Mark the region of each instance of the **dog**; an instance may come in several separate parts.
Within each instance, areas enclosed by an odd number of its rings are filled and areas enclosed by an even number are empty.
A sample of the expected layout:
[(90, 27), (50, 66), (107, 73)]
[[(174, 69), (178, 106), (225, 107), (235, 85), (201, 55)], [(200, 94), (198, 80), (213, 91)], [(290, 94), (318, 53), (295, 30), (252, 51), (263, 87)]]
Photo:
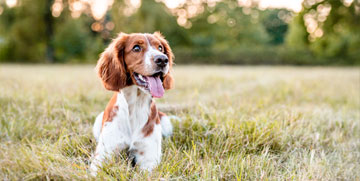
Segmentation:
[(133, 34), (120, 33), (110, 44), (101, 55), (96, 66), (96, 70), (102, 81), (103, 85), (106, 89), (114, 92), (104, 111), (97, 116), (93, 128), (93, 133), (97, 142), (97, 146), (90, 167), (91, 174), (95, 176), (103, 161), (111, 156), (116, 151), (127, 149), (133, 161), (140, 169), (150, 171), (158, 165), (161, 159), (161, 146), (162, 136), (170, 136), (172, 133), (172, 125), (168, 116), (157, 110), (154, 98), (159, 98), (163, 97), (165, 91), (174, 87), (174, 80), (172, 74), (172, 68), (174, 56), (170, 47), (167, 41), (158, 31), (152, 34), (142, 33), (131, 33)]

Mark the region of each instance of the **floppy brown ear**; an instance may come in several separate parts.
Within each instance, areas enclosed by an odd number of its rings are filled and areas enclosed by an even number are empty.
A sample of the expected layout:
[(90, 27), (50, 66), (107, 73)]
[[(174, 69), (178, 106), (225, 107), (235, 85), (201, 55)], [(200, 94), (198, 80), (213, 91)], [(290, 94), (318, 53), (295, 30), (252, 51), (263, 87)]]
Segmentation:
[(171, 72), (167, 73), (164, 77), (163, 83), (164, 89), (169, 90), (167, 89), (172, 89), (174, 86), (174, 80), (171, 73), (169, 73)]
[(168, 89), (172, 89), (174, 86), (174, 79), (172, 75), (172, 66), (174, 58), (175, 58), (173, 53), (167, 41), (164, 37), (160, 32), (156, 32), (155, 31), (154, 36), (159, 39), (161, 43), (164, 47), (164, 52), (167, 56), (169, 61), (169, 72), (164, 76), (163, 85), (166, 90)]
[(128, 34), (120, 33), (117, 38), (112, 41), (111, 43), (101, 55), (101, 56), (97, 63), (96, 69), (98, 74), (102, 81), (105, 88), (112, 91), (118, 91), (126, 86), (127, 82), (127, 72), (125, 64), (124, 56), (124, 52), (125, 44)]

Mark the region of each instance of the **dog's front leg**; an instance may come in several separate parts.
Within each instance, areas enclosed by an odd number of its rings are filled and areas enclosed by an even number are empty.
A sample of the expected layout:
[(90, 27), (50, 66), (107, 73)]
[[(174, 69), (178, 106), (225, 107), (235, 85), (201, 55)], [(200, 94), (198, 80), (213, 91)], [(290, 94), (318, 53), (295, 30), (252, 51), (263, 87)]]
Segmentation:
[(96, 176), (98, 168), (102, 167), (102, 163), (105, 159), (110, 157), (115, 150), (119, 150), (119, 151), (128, 147), (130, 143), (129, 142), (130, 138), (129, 137), (130, 133), (129, 126), (129, 116), (128, 105), (122, 93), (118, 93), (117, 100), (115, 105), (117, 110), (114, 112), (114, 116), (112, 120), (105, 122), (102, 128), (98, 141), (96, 149), (90, 168), (91, 175)]
[(114, 126), (109, 126), (109, 123), (108, 125), (104, 127), (100, 136), (98, 144), (96, 148), (96, 149), (93, 160), (90, 167), (91, 174), (94, 176), (96, 175), (98, 168), (102, 167), (102, 163), (106, 158), (110, 158), (112, 154), (115, 150), (119, 150), (119, 151), (127, 147), (126, 136), (122, 134), (121, 135), (120, 129)]
[(140, 169), (145, 170), (151, 171), (154, 168), (160, 163), (161, 159), (161, 144), (162, 138), (161, 129), (162, 129), (160, 124), (156, 124), (151, 134), (149, 135), (143, 135), (143, 137), (133, 142), (130, 147), (130, 150), (133, 155), (136, 164), (139, 165)]

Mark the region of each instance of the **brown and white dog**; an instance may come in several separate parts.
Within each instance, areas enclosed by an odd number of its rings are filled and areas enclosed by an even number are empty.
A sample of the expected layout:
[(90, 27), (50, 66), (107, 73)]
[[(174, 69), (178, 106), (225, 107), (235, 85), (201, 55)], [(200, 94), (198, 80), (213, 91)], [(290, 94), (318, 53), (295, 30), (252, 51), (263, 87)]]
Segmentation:
[(173, 53), (168, 43), (160, 33), (156, 32), (153, 34), (143, 34), (139, 33), (129, 34), (121, 33), (112, 42), (102, 54), (97, 64), (97, 70), (105, 88), (114, 92), (114, 93), (105, 110), (97, 116), (93, 129), (93, 134), (97, 141), (97, 147), (90, 168), (91, 174), (95, 176), (97, 171), (105, 159), (112, 155), (113, 151), (128, 149), (130, 155), (139, 166), (142, 169), (151, 171), (161, 160), (161, 145), (162, 135), (167, 136), (171, 135), (172, 131), (172, 126), (169, 118), (163, 113), (158, 111), (155, 105), (153, 98), (160, 98), (164, 95), (164, 90), (171, 89), (174, 81), (172, 75)]

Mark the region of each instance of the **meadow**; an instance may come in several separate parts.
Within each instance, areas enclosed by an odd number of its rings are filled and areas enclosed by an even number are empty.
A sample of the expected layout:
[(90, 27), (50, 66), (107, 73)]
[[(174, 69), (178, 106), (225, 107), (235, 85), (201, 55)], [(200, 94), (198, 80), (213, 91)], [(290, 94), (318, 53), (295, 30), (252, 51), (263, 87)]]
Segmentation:
[[(168, 114), (178, 116), (182, 121), (173, 120), (175, 134), (163, 141), (163, 154), (162, 161), (157, 168), (150, 173), (131, 166), (131, 162), (124, 151), (111, 158), (97, 176), (99, 179), (122, 180), (156, 180), (160, 179), (173, 180), (360, 180), (360, 67), (311, 67), (223, 66), (182, 66), (178, 65), (174, 67), (175, 89), (166, 92), (164, 98), (156, 100), (159, 108)], [(0, 65), (0, 179), (5, 180), (85, 180), (94, 179), (88, 174), (89, 161), (96, 145), (91, 130), (95, 118), (105, 107), (112, 93), (103, 88), (94, 70), (94, 65)]]

